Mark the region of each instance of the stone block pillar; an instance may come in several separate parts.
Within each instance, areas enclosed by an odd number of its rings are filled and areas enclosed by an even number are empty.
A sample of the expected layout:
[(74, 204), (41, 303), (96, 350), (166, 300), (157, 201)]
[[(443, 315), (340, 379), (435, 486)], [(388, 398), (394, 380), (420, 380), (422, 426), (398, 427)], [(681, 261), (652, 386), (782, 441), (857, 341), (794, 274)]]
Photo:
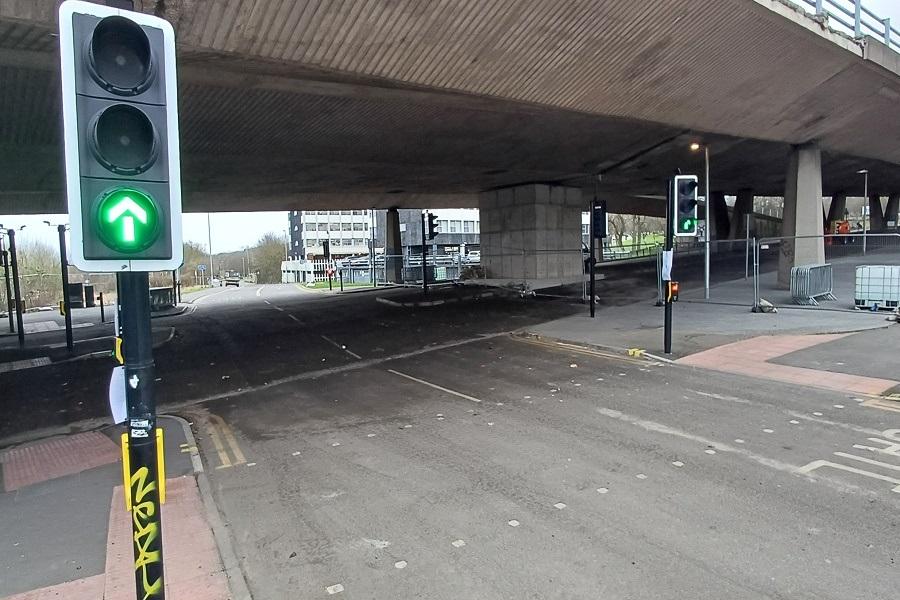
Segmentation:
[(479, 198), (480, 220), (481, 262), (487, 278), (528, 280), (555, 279), (577, 279), (583, 272), (581, 229), (581, 213), (584, 209), (581, 189), (540, 184), (531, 184), (482, 193)]
[(869, 201), (869, 222), (868, 230), (872, 232), (883, 232), (885, 220), (880, 197), (878, 194), (870, 194)]
[(752, 189), (744, 188), (738, 190), (730, 225), (730, 239), (742, 239), (746, 237), (746, 216), (751, 214), (751, 220), (754, 213), (754, 194)]
[(389, 208), (386, 213), (385, 240), (385, 279), (387, 282), (402, 283), (403, 251), (401, 238), (400, 221), (399, 212), (397, 208)]
[(898, 222), (899, 215), (898, 214), (898, 208), (900, 208), (900, 194), (893, 194), (889, 196), (884, 215), (885, 219), (886, 228), (893, 230), (900, 228), (900, 222)]
[(779, 286), (789, 289), (791, 267), (809, 264), (820, 264), (825, 262), (822, 210), (822, 177), (820, 148), (815, 144), (806, 144), (792, 148), (786, 180), (782, 233), (783, 236), (820, 236), (783, 240), (780, 246), (778, 277)]

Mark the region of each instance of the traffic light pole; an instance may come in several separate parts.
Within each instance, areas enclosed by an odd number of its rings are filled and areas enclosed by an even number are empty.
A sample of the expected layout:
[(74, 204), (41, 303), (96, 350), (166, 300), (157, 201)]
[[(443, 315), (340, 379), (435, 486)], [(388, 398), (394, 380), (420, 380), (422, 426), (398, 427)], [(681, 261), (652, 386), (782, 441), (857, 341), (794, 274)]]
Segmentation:
[(65, 234), (66, 226), (61, 224), (57, 226), (59, 238), (60, 256), (64, 313), (66, 336), (66, 347), (70, 352), (74, 350), (74, 344), (69, 291), (68, 265), (66, 249)]
[(426, 230), (426, 213), (423, 212), (421, 216), (422, 231), (421, 242), (422, 263), (423, 279), (423, 295), (427, 295), (428, 291), (427, 274), (427, 253)]
[(672, 297), (668, 290), (671, 278), (671, 270), (674, 242), (674, 211), (675, 194), (673, 189), (674, 185), (674, 179), (670, 179), (667, 185), (666, 226), (663, 261), (663, 274), (668, 270), (664, 266), (669, 255), (669, 262), (668, 277), (663, 280), (664, 300), (664, 354), (672, 354), (672, 329), (673, 307)]
[[(7, 309), (10, 333), (15, 332), (13, 310), (13, 299), (10, 285), (9, 264), (9, 254), (4, 246), (1, 251), (4, 270), (5, 288), (7, 304)], [(4, 238), (0, 237), (0, 242), (2, 242)]]
[(589, 241), (590, 243), (588, 264), (590, 269), (589, 280), (590, 284), (589, 289), (590, 318), (595, 318), (595, 273), (596, 261), (595, 257), (596, 237), (595, 221), (596, 217), (595, 213), (596, 209), (596, 196), (591, 200), (590, 211), (590, 223), (589, 227), (590, 231)]
[(149, 277), (147, 272), (118, 273), (119, 307), (126, 387), (130, 503), (132, 515), (133, 544), (136, 592), (137, 599), (165, 600), (162, 543), (162, 530), (160, 506), (160, 478), (165, 476), (157, 470), (156, 408), (154, 394), (154, 367), (150, 318)]
[(24, 346), (25, 341), (22, 310), (21, 293), (19, 282), (18, 262), (15, 239), (15, 230), (10, 228), (7, 232), (9, 239), (9, 259), (12, 265), (14, 300), (14, 307), (16, 314), (16, 322), (17, 326), (18, 342), (20, 346)]

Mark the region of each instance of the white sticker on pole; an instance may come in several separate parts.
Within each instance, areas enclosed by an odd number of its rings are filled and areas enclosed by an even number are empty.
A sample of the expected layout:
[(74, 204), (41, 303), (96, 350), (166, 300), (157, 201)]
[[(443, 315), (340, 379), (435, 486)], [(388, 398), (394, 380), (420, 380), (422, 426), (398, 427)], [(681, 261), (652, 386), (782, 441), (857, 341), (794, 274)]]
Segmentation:
[(673, 250), (665, 250), (662, 254), (663, 261), (662, 268), (662, 279), (665, 281), (671, 281), (671, 273), (673, 262)]
[(124, 422), (127, 417), (126, 386), (125, 373), (124, 366), (117, 366), (113, 368), (109, 388), (109, 403), (114, 423), (118, 424)]

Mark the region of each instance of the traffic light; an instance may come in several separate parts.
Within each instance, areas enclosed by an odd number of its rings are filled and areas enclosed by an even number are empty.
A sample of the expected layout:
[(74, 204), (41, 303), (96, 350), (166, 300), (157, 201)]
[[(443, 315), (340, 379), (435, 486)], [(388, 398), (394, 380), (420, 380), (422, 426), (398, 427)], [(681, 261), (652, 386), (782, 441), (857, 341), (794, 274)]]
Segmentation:
[(434, 239), (440, 232), (437, 220), (437, 215), (428, 212), (427, 217), (427, 238), (430, 240)]
[(174, 31), (169, 23), (157, 17), (76, 0), (66, 0), (59, 8), (61, 72), (67, 197), (71, 232), (72, 261), (80, 270), (107, 272), (172, 270), (181, 266), (183, 259), (181, 224), (181, 203)]
[(695, 237), (698, 232), (697, 206), (698, 202), (698, 177), (693, 175), (677, 175), (674, 179), (674, 201), (675, 209), (674, 216), (675, 236), (684, 237)]
[(599, 201), (594, 205), (592, 218), (593, 228), (593, 236), (597, 239), (602, 239), (608, 236), (608, 215), (605, 201)]

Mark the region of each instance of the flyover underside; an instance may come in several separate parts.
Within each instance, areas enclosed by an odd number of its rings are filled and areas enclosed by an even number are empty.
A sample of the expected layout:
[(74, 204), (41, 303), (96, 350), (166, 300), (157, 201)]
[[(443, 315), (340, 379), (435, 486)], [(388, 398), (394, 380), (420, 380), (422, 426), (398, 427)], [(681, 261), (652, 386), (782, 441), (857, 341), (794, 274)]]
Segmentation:
[[(593, 190), (592, 174), (604, 173), (599, 190), (617, 211), (660, 215), (665, 180), (676, 168), (701, 173), (701, 157), (687, 152), (687, 144), (698, 137), (712, 149), (712, 188), (733, 194), (746, 187), (759, 195), (783, 195), (790, 146), (817, 139), (822, 150), (824, 195), (857, 191), (861, 167), (871, 170), (870, 192), (888, 195), (900, 189), (900, 104), (900, 65), (873, 40), (861, 44), (838, 35), (777, 0), (672, 0), (664, 4), (590, 0), (575, 6), (550, 0), (496, 1), (450, 0), (443, 10), (403, 11), (399, 3), (376, 0), (292, 3), (188, 0), (164, 3), (137, 0), (136, 7), (161, 12), (175, 24), (179, 40), (181, 135), (186, 212), (332, 208), (477, 206), (480, 192), (544, 182)], [(60, 212), (63, 206), (54, 0), (0, 4), (0, 213)]]

